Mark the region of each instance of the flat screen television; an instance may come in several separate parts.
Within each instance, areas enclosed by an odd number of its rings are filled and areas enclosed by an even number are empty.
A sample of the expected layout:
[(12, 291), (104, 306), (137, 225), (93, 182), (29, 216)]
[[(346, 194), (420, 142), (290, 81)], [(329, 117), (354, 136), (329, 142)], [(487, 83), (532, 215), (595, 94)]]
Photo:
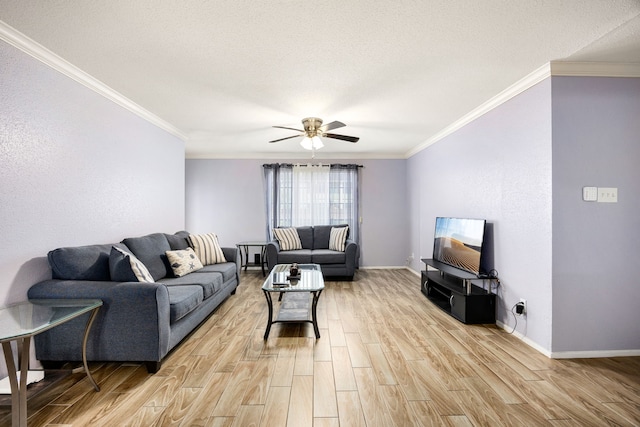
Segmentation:
[(465, 271), (481, 276), (488, 275), (492, 269), (489, 256), (491, 249), (487, 244), (490, 236), (486, 232), (488, 223), (483, 219), (437, 217), (435, 225), (433, 259)]

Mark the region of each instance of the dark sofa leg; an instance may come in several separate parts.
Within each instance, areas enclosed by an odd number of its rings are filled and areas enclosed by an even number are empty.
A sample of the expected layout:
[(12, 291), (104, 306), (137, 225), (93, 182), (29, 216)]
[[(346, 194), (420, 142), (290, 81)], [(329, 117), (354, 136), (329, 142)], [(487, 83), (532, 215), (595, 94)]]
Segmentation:
[(156, 361), (147, 361), (145, 363), (148, 373), (154, 374), (158, 372), (160, 370), (162, 361), (161, 363), (161, 361), (154, 362)]
[(65, 362), (59, 361), (40, 361), (42, 365), (45, 370), (60, 370), (64, 366)]

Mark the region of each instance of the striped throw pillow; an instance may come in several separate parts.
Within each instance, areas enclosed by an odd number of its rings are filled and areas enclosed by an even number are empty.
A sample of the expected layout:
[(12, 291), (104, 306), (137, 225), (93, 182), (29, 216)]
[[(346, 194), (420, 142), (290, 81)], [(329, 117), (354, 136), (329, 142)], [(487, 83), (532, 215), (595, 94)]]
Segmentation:
[(302, 245), (296, 228), (290, 227), (292, 228), (276, 228), (273, 230), (275, 237), (278, 241), (280, 246), (280, 250), (285, 251), (302, 249)]
[(190, 245), (203, 265), (207, 265), (227, 262), (218, 241), (217, 235), (213, 233), (209, 233), (207, 234), (195, 235), (191, 234), (188, 238)]
[(142, 282), (154, 283), (154, 279), (145, 265), (136, 257), (132, 254), (115, 246), (112, 246), (111, 252), (109, 260), (111, 278), (113, 281)]
[(348, 233), (348, 227), (339, 227), (341, 228), (332, 227), (331, 229), (329, 243), (329, 249), (332, 250), (343, 252), (345, 251), (346, 238)]

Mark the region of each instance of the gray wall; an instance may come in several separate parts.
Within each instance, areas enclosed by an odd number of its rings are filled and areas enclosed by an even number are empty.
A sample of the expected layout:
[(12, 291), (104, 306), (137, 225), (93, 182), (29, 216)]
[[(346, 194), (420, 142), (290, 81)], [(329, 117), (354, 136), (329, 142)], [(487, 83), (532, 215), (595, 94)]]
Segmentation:
[[(640, 350), (640, 282), (636, 268), (640, 254), (640, 78), (590, 78), (554, 77), (552, 81), (553, 95), (553, 352), (590, 350)], [(582, 201), (583, 186), (617, 187), (619, 202), (615, 204), (587, 202)]]
[[(633, 267), (640, 250), (640, 119), (640, 78), (553, 77), (542, 82), (408, 160), (408, 189), (411, 248), (430, 258), (435, 216), (465, 216), (486, 218), (495, 225), (495, 263), (502, 281), (498, 314), (499, 321), (511, 327), (514, 323), (510, 310), (520, 297), (527, 299), (528, 315), (519, 319), (517, 329), (531, 345), (555, 357), (575, 357), (635, 354), (640, 350), (640, 287)], [(582, 202), (583, 186), (619, 187), (619, 204)], [(414, 261), (412, 268), (418, 270), (425, 267)]]
[[(310, 160), (211, 160), (194, 159), (186, 161), (186, 228), (191, 232), (217, 232), (222, 246), (232, 246), (243, 240), (264, 240), (266, 224), (264, 198), (262, 164), (282, 162), (295, 163), (306, 163)], [(357, 163), (365, 166), (361, 171), (361, 241), (362, 245), (361, 266), (404, 266), (409, 253), (408, 235), (408, 213), (407, 208), (405, 160), (332, 160), (331, 163)]]
[[(517, 331), (525, 336), (529, 342), (544, 350), (551, 349), (552, 256), (551, 217), (552, 213), (551, 174), (551, 81), (547, 79), (412, 157), (408, 161), (409, 198), (411, 202), (410, 227), (412, 249), (423, 258), (431, 258), (435, 217), (442, 216), (484, 218), (494, 225), (495, 265), (501, 279), (497, 316), (499, 321), (511, 327), (514, 323), (510, 308), (521, 298), (528, 300), (528, 316), (519, 320)], [(417, 271), (425, 268), (417, 256), (411, 267)]]
[(172, 232), (184, 228), (184, 143), (178, 139), (0, 40), (0, 237), (0, 307), (25, 298), (27, 290), (33, 283), (51, 277), (46, 257), (48, 251), (63, 246), (116, 242), (125, 237), (160, 231)]

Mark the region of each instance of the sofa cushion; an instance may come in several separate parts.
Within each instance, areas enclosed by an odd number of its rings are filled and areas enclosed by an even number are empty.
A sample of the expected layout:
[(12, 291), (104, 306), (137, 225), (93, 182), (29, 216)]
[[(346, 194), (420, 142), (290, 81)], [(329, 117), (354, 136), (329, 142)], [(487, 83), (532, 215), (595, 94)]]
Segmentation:
[(216, 272), (200, 273), (196, 273), (176, 278), (164, 278), (159, 281), (164, 284), (169, 288), (176, 286), (192, 285), (201, 287), (203, 291), (203, 297), (206, 299), (212, 296), (222, 288), (223, 280), (222, 273)]
[(286, 251), (282, 251), (278, 253), (278, 263), (280, 264), (299, 263), (297, 264), (311, 263), (312, 257), (312, 251), (309, 249), (299, 249), (301, 250)]
[(223, 281), (226, 282), (236, 277), (237, 271), (237, 265), (231, 261), (226, 263), (222, 263), (210, 265), (205, 266), (203, 269), (196, 271), (199, 273), (217, 272), (222, 274)]
[(127, 249), (123, 244), (103, 244), (101, 245), (94, 245), (74, 247), (64, 247), (53, 250), (48, 253), (48, 259), (52, 272), (52, 279), (73, 280), (110, 281), (111, 279), (109, 264), (109, 259), (112, 246), (116, 246), (122, 249)]
[[(342, 224), (338, 225), (317, 225), (313, 227), (313, 249), (329, 249), (329, 246), (331, 231), (332, 228), (348, 227), (348, 224)], [(348, 232), (346, 238), (344, 239), (348, 238)]]
[(173, 274), (168, 264), (165, 253), (171, 249), (165, 236), (161, 233), (155, 233), (146, 236), (130, 238), (127, 238), (122, 241), (131, 251), (148, 269), (155, 281)]
[(173, 323), (179, 320), (195, 309), (200, 304), (203, 302), (203, 291), (201, 287), (193, 285), (188, 285), (184, 286), (167, 286), (170, 308), (170, 323)]
[(295, 228), (292, 227), (288, 228), (277, 228), (273, 229), (274, 236), (278, 241), (281, 250), (286, 251), (302, 249), (303, 247), (300, 240), (298, 232)]
[(309, 226), (302, 226), (296, 227), (301, 243), (303, 249), (313, 249), (313, 245), (314, 245), (313, 241), (314, 237), (313, 232), (313, 227)]
[(223, 252), (219, 245), (217, 235), (212, 233), (198, 235), (192, 234), (188, 237), (190, 245), (194, 250), (203, 265), (207, 265), (226, 262)]
[(203, 268), (203, 266), (199, 259), (191, 247), (183, 250), (166, 251), (166, 255), (175, 277), (180, 277), (199, 270)]
[(114, 246), (112, 246), (109, 259), (110, 276), (112, 281), (117, 282), (147, 282), (152, 283), (155, 281), (145, 265), (132, 254), (124, 250)]
[(344, 252), (346, 244), (346, 240), (348, 233), (348, 226), (346, 227), (332, 227), (331, 230), (329, 242), (329, 249), (332, 250)]
[(344, 264), (346, 261), (346, 257), (345, 252), (335, 251), (327, 249), (319, 249), (312, 251), (311, 262), (317, 264)]
[(179, 231), (174, 234), (164, 234), (172, 250), (182, 250), (186, 249), (190, 247), (188, 240), (189, 233), (186, 231)]

